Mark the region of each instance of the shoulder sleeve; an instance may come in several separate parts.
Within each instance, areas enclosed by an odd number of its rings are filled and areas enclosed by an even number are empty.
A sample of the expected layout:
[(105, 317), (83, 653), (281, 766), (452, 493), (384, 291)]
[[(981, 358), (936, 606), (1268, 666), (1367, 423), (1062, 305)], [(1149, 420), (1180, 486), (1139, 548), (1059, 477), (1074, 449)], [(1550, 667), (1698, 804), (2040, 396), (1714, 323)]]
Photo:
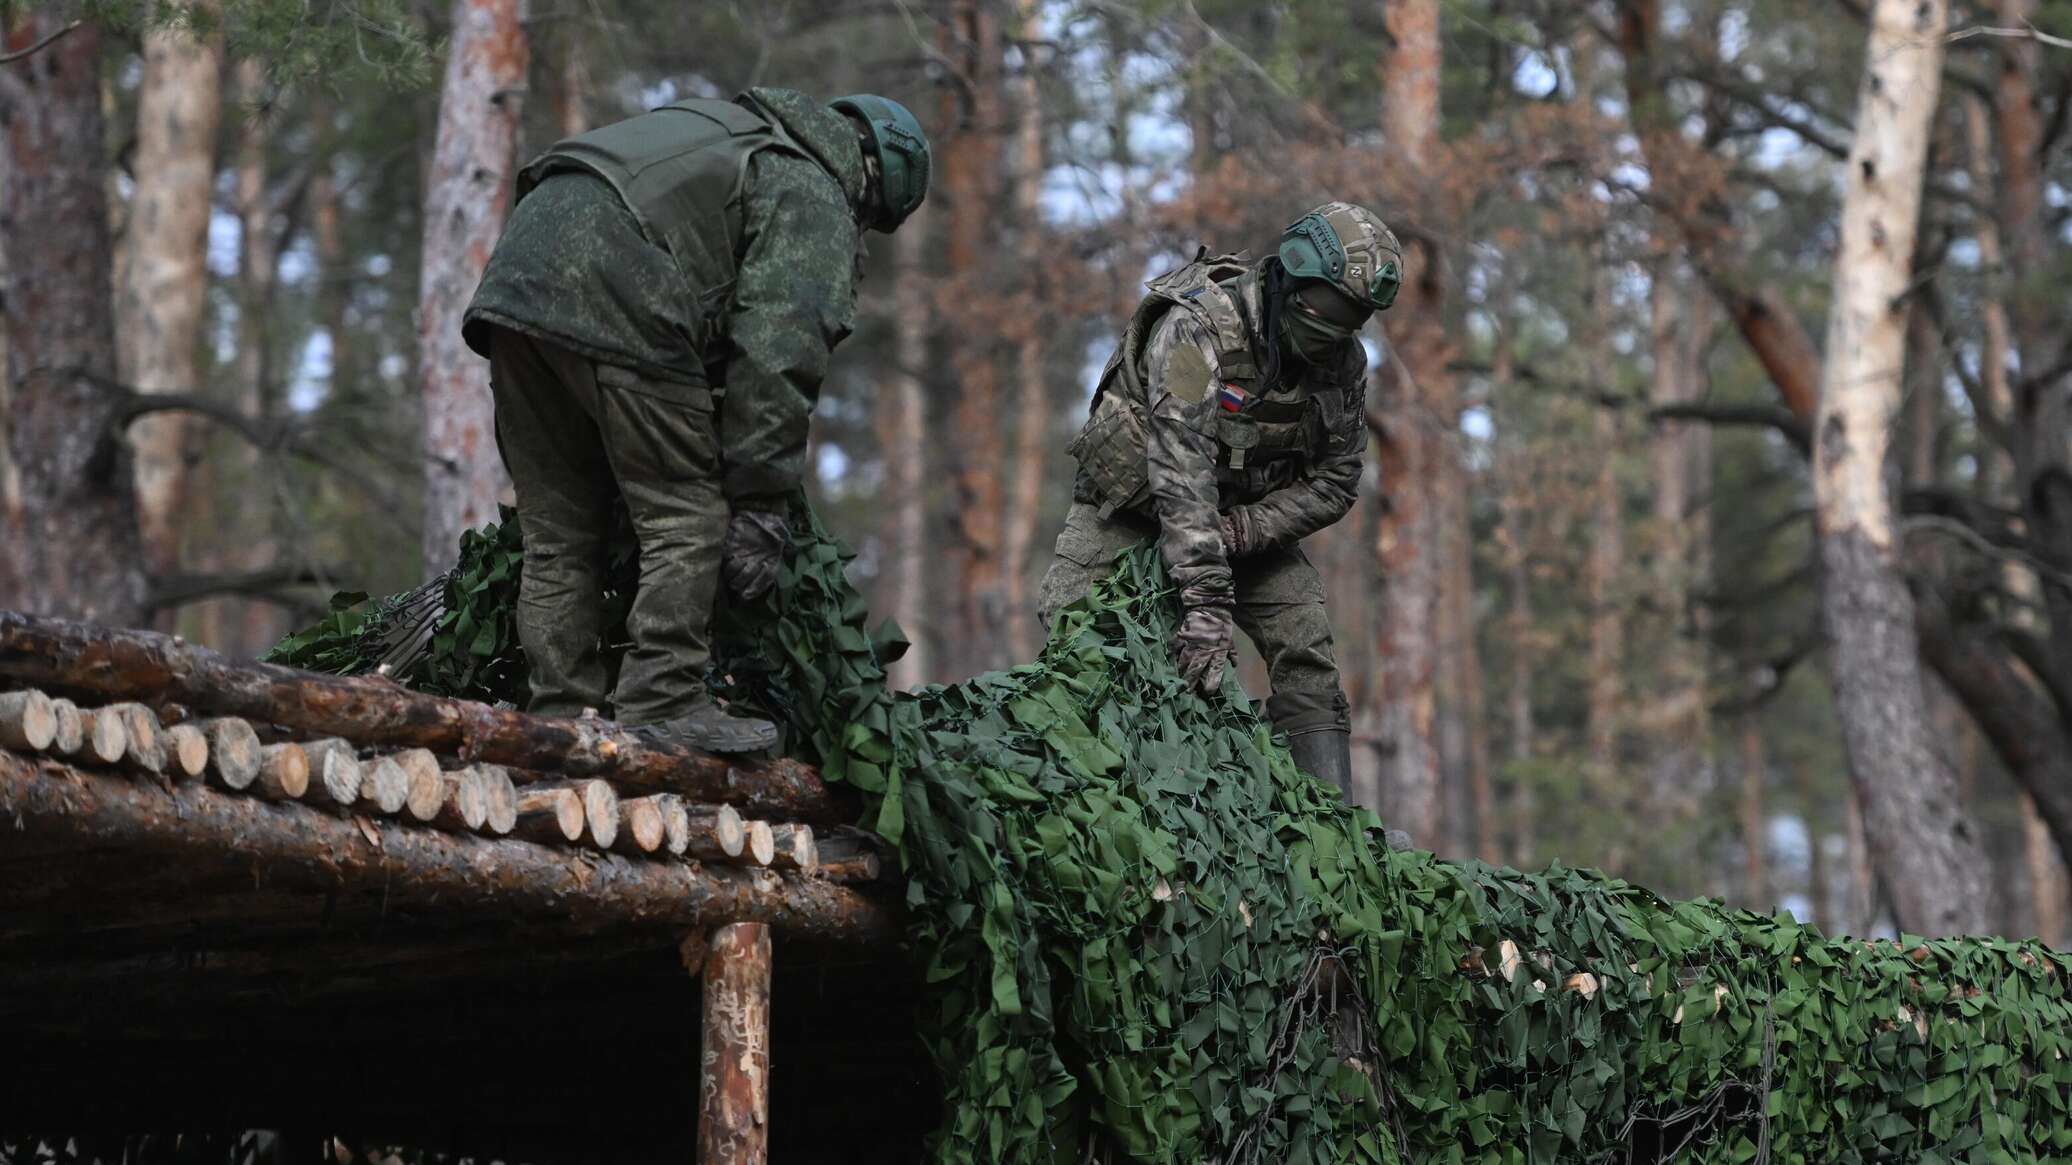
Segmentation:
[(1218, 522), (1217, 447), (1212, 423), (1216, 406), (1213, 336), (1199, 322), (1177, 310), (1160, 322), (1147, 346), (1147, 476), (1161, 531), (1161, 548), (1172, 575), (1188, 605), (1230, 603), (1233, 583)]
[(752, 161), (743, 214), (744, 251), (726, 324), (730, 356), (726, 395), (719, 426), (725, 470), (724, 492), (735, 504), (767, 502), (797, 486), (802, 476), (809, 421), (834, 348), (850, 333), (854, 318), (857, 226), (837, 187), (816, 165), (783, 152), (765, 151)]

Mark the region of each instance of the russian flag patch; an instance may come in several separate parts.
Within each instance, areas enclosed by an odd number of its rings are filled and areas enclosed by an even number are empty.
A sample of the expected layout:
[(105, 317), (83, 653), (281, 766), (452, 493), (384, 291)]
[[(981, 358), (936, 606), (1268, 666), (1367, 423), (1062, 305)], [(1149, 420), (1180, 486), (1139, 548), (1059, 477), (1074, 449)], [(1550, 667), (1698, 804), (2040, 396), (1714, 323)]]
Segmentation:
[(1236, 386), (1226, 383), (1219, 387), (1218, 402), (1223, 411), (1240, 412), (1248, 401), (1248, 394)]

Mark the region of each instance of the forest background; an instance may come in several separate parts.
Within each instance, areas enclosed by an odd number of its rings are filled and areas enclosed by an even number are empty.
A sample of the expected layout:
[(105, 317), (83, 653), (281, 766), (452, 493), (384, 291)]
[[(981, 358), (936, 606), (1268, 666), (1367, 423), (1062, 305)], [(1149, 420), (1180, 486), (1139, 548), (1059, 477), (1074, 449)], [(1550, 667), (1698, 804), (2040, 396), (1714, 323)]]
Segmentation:
[[(506, 210), (515, 166), (559, 137), (684, 96), (728, 96), (752, 84), (893, 95), (922, 116), (938, 152), (929, 204), (893, 238), (873, 236), (857, 333), (840, 349), (815, 416), (812, 491), (828, 523), (858, 549), (855, 578), (915, 639), (900, 682), (939, 682), (1033, 657), (1042, 639), (1031, 600), (1071, 490), (1066, 445), (1143, 281), (1208, 247), (1260, 249), (1308, 206), (1337, 197), (1375, 208), (1408, 244), (1411, 283), (1370, 329), (1369, 468), (1356, 510), (1307, 546), (1327, 581), (1355, 724), (1356, 796), (1445, 856), (1600, 867), (1673, 896), (1709, 895), (1854, 934), (1931, 928), (1914, 902), (1954, 856), (1984, 886), (1971, 926), (2066, 943), (2072, 810), (2072, 312), (2065, 299), (2072, 196), (2072, 1), (1958, 2), (1949, 11), (1904, 316), (1906, 367), (1885, 462), (1906, 634), (1878, 674), (1832, 645), (1860, 583), (1822, 552), (1813, 460), (1826, 331), (1870, 6), (1860, 0), (1141, 0), (890, 0), (684, 4), (657, 0), (124, 0), (47, 4), (0, 3), (0, 285), (6, 297), (0, 408), (0, 606), (160, 627), (245, 655), (321, 612), (333, 591), (394, 592), (446, 566), (460, 530), (493, 517), (500, 492), (484, 364), (460, 347), (457, 322)], [(1859, 747), (1893, 711), (1930, 729), (1913, 753)]]

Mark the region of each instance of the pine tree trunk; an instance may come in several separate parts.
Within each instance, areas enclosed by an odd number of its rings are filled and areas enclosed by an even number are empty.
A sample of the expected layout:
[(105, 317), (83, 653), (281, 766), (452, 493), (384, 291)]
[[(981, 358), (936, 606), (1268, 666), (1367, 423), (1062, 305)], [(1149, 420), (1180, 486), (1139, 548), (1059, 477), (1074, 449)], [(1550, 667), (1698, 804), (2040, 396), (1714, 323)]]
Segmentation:
[[(1753, 712), (1742, 715), (1740, 724), (1741, 780), (1740, 823), (1743, 845), (1743, 887), (1745, 908), (1768, 914), (1775, 906), (1771, 891), (1767, 855), (1767, 816), (1764, 805), (1765, 751), (1759, 718)], [(1820, 839), (1809, 823), (1807, 831), (1810, 844), (1817, 847)]]
[[(1619, 592), (1625, 561), (1625, 515), (1614, 453), (1623, 446), (1617, 415), (1610, 408), (1598, 407), (1592, 417), (1593, 445), (1601, 452), (1591, 490), (1590, 533), (1587, 566), (1589, 666), (1587, 710), (1588, 759), (1601, 777), (1611, 775), (1619, 761), (1619, 744), (1624, 715), (1625, 613)], [(1600, 276), (1593, 291), (1589, 363), (1593, 380), (1601, 387), (1609, 386), (1615, 373), (1608, 280)]]
[[(1006, 625), (1013, 660), (1033, 659), (1040, 645), (1030, 595), (1032, 555), (1041, 516), (1042, 489), (1053, 413), (1045, 376), (1046, 318), (1042, 296), (1045, 228), (1039, 200), (1045, 165), (1044, 126), (1040, 87), (1030, 50), (1025, 48), (1014, 86), (1018, 117), (1014, 143), (1013, 202), (1019, 238), (1018, 257), (1025, 288), (1013, 329), (1016, 351), (1016, 431), (1002, 552)], [(1042, 38), (1037, 0), (1016, 0), (1019, 37), (1027, 46)]]
[[(146, 589), (130, 460), (121, 443), (112, 438), (118, 397), (105, 386), (115, 373), (109, 227), (100, 78), (101, 32), (90, 22), (0, 71), (0, 250), (8, 265), (7, 309), (0, 313), (7, 362), (9, 458), (19, 480), (0, 555), (0, 608), (57, 613), (126, 625), (142, 622)], [(0, 45), (10, 52), (27, 49), (65, 26), (64, 11), (34, 7), (10, 17)]]
[[(1448, 365), (1454, 349), (1444, 318), (1447, 275), (1443, 254), (1427, 242), (1411, 243), (1406, 284), (1384, 321), (1393, 355), (1379, 379), (1376, 409), (1387, 430), (1378, 455), (1390, 507), (1379, 523), (1377, 550), (1383, 581), (1377, 651), (1384, 675), (1378, 716), (1384, 739), (1382, 806), (1384, 817), (1426, 846), (1439, 844), (1443, 810), (1435, 702), (1439, 646), (1437, 634), (1442, 567), (1439, 532), (1445, 419), (1457, 416), (1457, 399)], [(1402, 0), (1388, 4), (1385, 15), (1395, 46), (1384, 71), (1383, 124), (1392, 154), (1418, 182), (1430, 180), (1438, 148), (1440, 43), (1438, 0)]]
[(1930, 125), (1939, 85), (1945, 1), (1879, 0), (1874, 11), (1854, 145), (1850, 154), (1815, 445), (1814, 483), (1823, 563), (1822, 597), (1839, 713), (1853, 782), (1862, 795), (1867, 836), (1903, 928), (1929, 936), (1982, 931), (1991, 915), (1985, 856), (1957, 795), (1955, 776), (1932, 746), (1914, 622), (1914, 603), (1899, 572), (1899, 545), (1883, 472), (1906, 358), (1902, 293), (1909, 281)]
[(904, 657), (891, 665), (890, 678), (895, 688), (911, 688), (936, 679), (933, 648), (942, 629), (929, 615), (938, 608), (930, 601), (927, 515), (930, 462), (926, 418), (926, 395), (921, 373), (928, 366), (932, 312), (925, 284), (926, 230), (933, 217), (925, 208), (907, 221), (893, 237), (894, 367), (877, 423), (885, 471), (885, 493), (879, 532), (885, 563), (881, 577), (878, 609), (887, 611), (913, 641)]
[(2068, 932), (2068, 906), (2072, 906), (2072, 887), (2068, 887), (2067, 870), (2048, 828), (2038, 812), (2034, 798), (2024, 793), (2019, 797), (2030, 896), (2034, 937), (2061, 950), (2072, 940), (2072, 932)]
[[(200, 39), (184, 26), (168, 25), (150, 30), (143, 37), (143, 67), (138, 89), (133, 191), (126, 218), (124, 279), (117, 296), (118, 379), (143, 392), (194, 392), (199, 386), (200, 329), (207, 295), (206, 239), (215, 171), (216, 138), (221, 109), (221, 48), (214, 33)], [(187, 495), (187, 417), (172, 413), (143, 417), (128, 430), (134, 452), (140, 533), (147, 564), (154, 573), (171, 573), (178, 567)]]
[(481, 277), (501, 229), (512, 193), (522, 92), (526, 81), (528, 48), (518, 0), (454, 0), (452, 30), (426, 198), (419, 319), (419, 370), (425, 419), (426, 510), (422, 539), (426, 571), (442, 570), (455, 559), (460, 533), (494, 519), (508, 483), (494, 440), (494, 412), (485, 362), (466, 348), (460, 334), (460, 318)]
[[(974, 672), (1005, 663), (1003, 560), (1004, 402), (994, 350), (994, 329), (981, 324), (955, 330), (951, 339), (951, 360), (955, 375), (951, 413), (958, 439), (950, 445), (954, 537), (949, 558), (955, 587), (955, 649), (950, 655), (959, 672)], [(964, 305), (981, 304), (997, 277), (994, 223), (1001, 151), (1001, 43), (997, 19), (987, 0), (954, 0), (943, 33), (945, 54), (959, 70), (963, 85), (945, 87), (939, 197), (946, 203), (949, 283)]]

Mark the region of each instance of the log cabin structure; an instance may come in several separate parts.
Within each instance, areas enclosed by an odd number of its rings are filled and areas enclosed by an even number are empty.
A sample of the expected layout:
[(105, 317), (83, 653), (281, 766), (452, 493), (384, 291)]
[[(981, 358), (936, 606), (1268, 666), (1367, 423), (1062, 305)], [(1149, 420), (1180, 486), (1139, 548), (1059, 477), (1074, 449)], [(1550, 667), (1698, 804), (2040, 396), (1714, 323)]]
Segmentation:
[(173, 637), (0, 612), (0, 1028), (20, 1075), (0, 1109), (0, 1133), (267, 1128), (298, 1136), (434, 1148), (505, 1160), (910, 1161), (938, 1116), (939, 1094), (909, 1018), (915, 995), (900, 949), (899, 891), (844, 794), (795, 761), (741, 762), (646, 742), (605, 721), (556, 719), (412, 692), (381, 676), (339, 677), (231, 660)]

